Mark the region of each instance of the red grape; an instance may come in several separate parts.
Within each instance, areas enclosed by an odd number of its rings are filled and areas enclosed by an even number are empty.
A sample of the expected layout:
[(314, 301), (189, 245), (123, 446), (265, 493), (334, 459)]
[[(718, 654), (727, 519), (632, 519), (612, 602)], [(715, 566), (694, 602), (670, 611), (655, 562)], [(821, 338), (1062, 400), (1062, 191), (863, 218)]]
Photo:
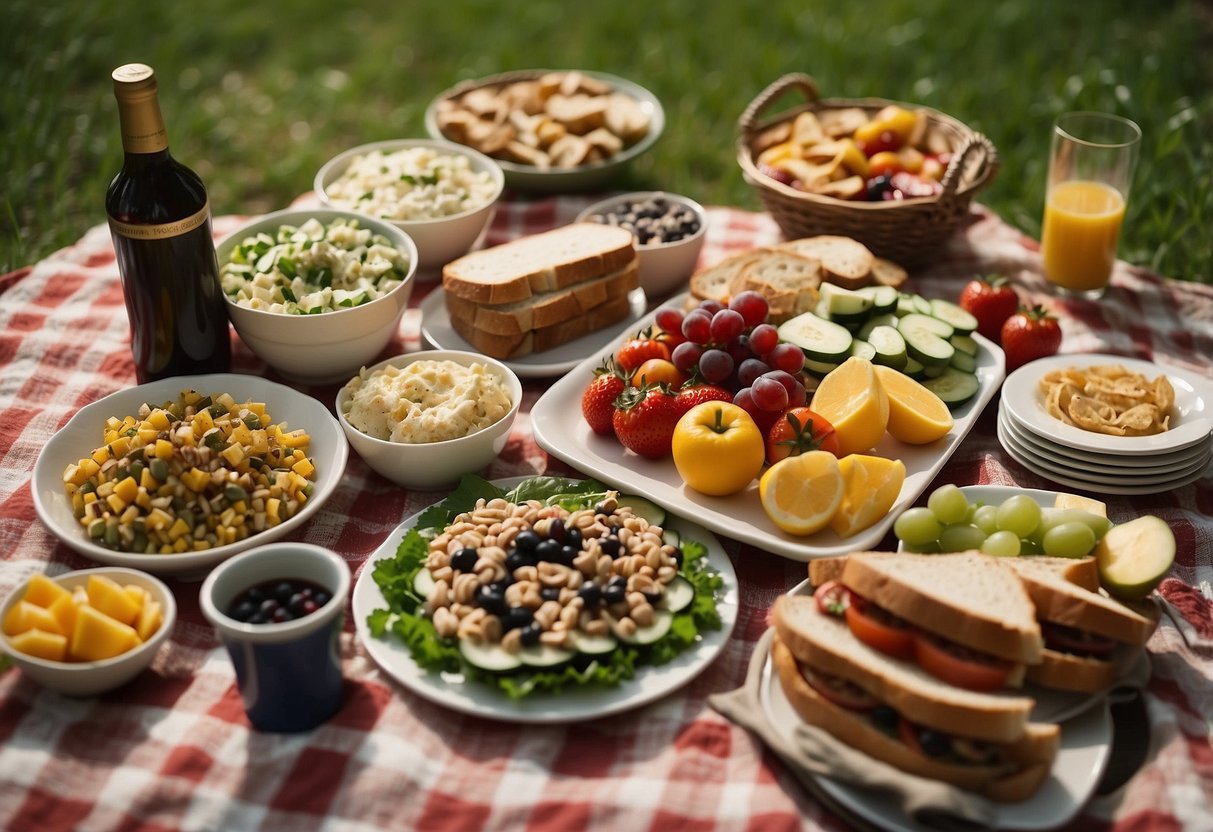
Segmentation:
[(682, 334), (691, 342), (698, 344), (707, 344), (711, 339), (711, 320), (710, 315), (697, 310), (687, 314), (682, 323)]
[[(783, 386), (788, 395), (790, 401), (796, 393), (796, 386), (799, 382), (793, 375), (781, 370), (772, 370), (761, 377), (775, 381)], [(801, 386), (802, 391), (804, 386)]]
[(734, 369), (733, 358), (725, 351), (713, 348), (705, 350), (699, 361), (699, 370), (704, 379), (710, 383), (718, 383), (727, 379)]
[(745, 321), (742, 314), (732, 309), (722, 309), (713, 315), (711, 323), (711, 337), (714, 342), (726, 343), (740, 336), (745, 327)]
[(756, 379), (771, 370), (766, 363), (756, 358), (749, 358), (740, 363), (738, 367), (738, 380), (741, 385), (747, 387), (751, 386)]
[(764, 296), (757, 292), (748, 290), (740, 293), (730, 300), (729, 309), (739, 312), (742, 316), (747, 327), (755, 327), (765, 322), (769, 309), (768, 303)]
[(705, 299), (700, 301), (698, 308), (698, 310), (706, 311), (709, 315), (713, 315), (725, 307), (719, 301), (711, 299)]
[(664, 332), (677, 333), (681, 332), (684, 315), (680, 310), (672, 307), (664, 307), (657, 312), (655, 316), (655, 322)]
[(804, 355), (801, 349), (793, 344), (787, 343), (780, 343), (767, 354), (767, 360), (772, 366), (791, 374), (802, 372), (804, 365)]
[(777, 328), (769, 324), (763, 323), (754, 327), (750, 334), (750, 345), (756, 355), (763, 356), (768, 355), (779, 343)]
[(675, 347), (671, 355), (671, 360), (677, 369), (688, 374), (696, 367), (703, 353), (703, 347), (690, 341), (685, 341)]
[(734, 359), (735, 365), (740, 365), (744, 360), (757, 357), (752, 350), (747, 336), (742, 335), (728, 343), (724, 348)]
[(789, 394), (789, 407), (803, 406), (808, 404), (808, 394), (804, 384), (797, 377), (794, 382), (794, 388)]
[(756, 405), (763, 410), (770, 411), (782, 411), (787, 407), (789, 398), (787, 389), (777, 380), (768, 375), (757, 378), (751, 388), (753, 399)]

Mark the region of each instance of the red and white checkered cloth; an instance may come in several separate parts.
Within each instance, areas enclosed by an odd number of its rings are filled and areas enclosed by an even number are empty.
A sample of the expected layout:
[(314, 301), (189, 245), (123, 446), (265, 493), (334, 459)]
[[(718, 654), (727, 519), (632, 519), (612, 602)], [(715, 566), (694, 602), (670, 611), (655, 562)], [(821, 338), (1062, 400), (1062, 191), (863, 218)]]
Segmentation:
[[(774, 599), (804, 578), (804, 566), (727, 541), (741, 584), (738, 627), (719, 659), (684, 690), (645, 708), (616, 717), (559, 727), (518, 727), (456, 714), (411, 695), (379, 671), (348, 627), (342, 641), (347, 700), (336, 718), (310, 733), (282, 736), (252, 732), (241, 707), (231, 666), (197, 607), (198, 583), (170, 581), (180, 606), (178, 625), (150, 671), (110, 695), (76, 700), (45, 692), (15, 669), (0, 675), (0, 828), (53, 830), (336, 829), (368, 830), (597, 829), (783, 830), (840, 828), (839, 819), (815, 801), (761, 744), (705, 706), (707, 695), (739, 686)], [(92, 565), (60, 543), (34, 518), (29, 478), (40, 447), (82, 405), (134, 383), (126, 317), (107, 229), (99, 225), (78, 242), (32, 267), (0, 277), (0, 590), (5, 595), (36, 570), (56, 572)], [(1180, 555), (1164, 590), (1188, 636), (1167, 619), (1149, 644), (1156, 671), (1146, 694), (1153, 731), (1149, 761), (1125, 789), (1087, 805), (1076, 827), (1213, 829), (1213, 758), (1209, 739), (1213, 700), (1213, 476), (1154, 498), (1108, 498), (1114, 520), (1149, 511), (1163, 517), (1176, 531)], [(1099, 303), (1058, 301), (1045, 291), (1035, 244), (977, 207), (970, 226), (940, 253), (938, 264), (913, 279), (918, 292), (953, 298), (970, 275), (997, 271), (1012, 275), (1026, 299), (1043, 304), (1061, 317), (1067, 352), (1109, 352), (1162, 359), (1213, 376), (1213, 289), (1171, 282), (1119, 263), (1109, 295)], [(381, 479), (351, 453), (343, 485), (295, 538), (332, 548), (355, 570), (401, 520), (432, 502), (435, 495), (405, 492)], [(1051, 486), (1012, 461), (997, 443), (992, 405), (940, 475), (939, 482)], [(557, 198), (502, 204), (488, 238), (490, 245), (570, 221), (589, 199)], [(767, 215), (716, 207), (701, 263), (780, 238)], [(521, 417), (490, 477), (570, 471), (538, 449)], [(419, 313), (413, 310), (387, 353), (418, 349)], [(237, 340), (233, 371), (265, 375), (265, 367)], [(525, 412), (546, 385), (526, 383)], [(336, 387), (308, 390), (331, 407)], [(234, 228), (236, 217), (216, 220), (217, 235)]]

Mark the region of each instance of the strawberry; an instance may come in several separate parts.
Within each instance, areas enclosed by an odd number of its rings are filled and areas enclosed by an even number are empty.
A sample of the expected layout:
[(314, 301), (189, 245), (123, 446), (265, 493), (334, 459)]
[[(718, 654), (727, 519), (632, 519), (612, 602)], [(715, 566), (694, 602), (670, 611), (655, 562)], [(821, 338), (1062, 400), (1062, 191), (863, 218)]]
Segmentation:
[(625, 342), (618, 350), (615, 357), (618, 364), (625, 370), (631, 372), (635, 370), (647, 360), (654, 358), (667, 360), (671, 358), (670, 348), (667, 344), (651, 336), (651, 331), (647, 329), (637, 333), (636, 337)]
[(1019, 297), (1006, 278), (1001, 276), (989, 276), (972, 280), (963, 288), (959, 298), (959, 305), (978, 319), (978, 331), (985, 337), (998, 343), (1004, 322), (1019, 309)]
[(582, 413), (590, 427), (596, 434), (607, 436), (614, 435), (613, 418), (615, 400), (627, 385), (624, 374), (611, 356), (607, 356), (603, 362), (595, 371), (595, 377), (583, 392), (581, 403)]
[(642, 456), (652, 459), (659, 459), (670, 455), (674, 428), (682, 414), (678, 406), (676, 397), (666, 384), (638, 387), (628, 387), (616, 398), (613, 425), (617, 437), (625, 447)]
[(1004, 322), (1001, 332), (1001, 341), (1006, 359), (1006, 369), (1008, 373), (1033, 360), (1055, 354), (1061, 345), (1062, 335), (1057, 319), (1049, 314), (1039, 305), (1030, 309), (1022, 307)]
[(720, 401), (731, 402), (734, 396), (726, 389), (720, 386), (692, 380), (683, 386), (676, 395), (677, 404), (681, 413), (685, 413), (698, 404), (708, 401)]

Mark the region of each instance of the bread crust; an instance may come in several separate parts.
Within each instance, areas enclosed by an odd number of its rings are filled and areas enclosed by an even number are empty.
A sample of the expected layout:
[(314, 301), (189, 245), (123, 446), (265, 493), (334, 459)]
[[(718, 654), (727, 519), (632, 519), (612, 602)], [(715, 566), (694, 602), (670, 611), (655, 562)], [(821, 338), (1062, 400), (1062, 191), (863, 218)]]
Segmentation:
[(1027, 668), (1026, 679), (1045, 688), (1081, 693), (1093, 694), (1108, 690), (1115, 682), (1122, 669), (1141, 649), (1126, 646), (1114, 652), (1112, 660), (1079, 656), (1047, 648), (1043, 652), (1042, 663)]
[(552, 326), (532, 330), (513, 336), (494, 334), (475, 328), (468, 318), (451, 318), (452, 328), (477, 351), (494, 358), (503, 359), (519, 358), (537, 352), (545, 351), (572, 341), (588, 333), (619, 322), (626, 318), (632, 309), (630, 299), (627, 294), (608, 300), (582, 314)]
[(808, 723), (823, 729), (851, 747), (909, 773), (942, 781), (1000, 802), (1018, 802), (1031, 797), (1049, 775), (1060, 744), (1060, 731), (1057, 725), (1032, 723), (1019, 741), (1007, 746), (1007, 754), (1011, 764), (999, 766), (964, 766), (931, 759), (917, 753), (898, 740), (883, 734), (860, 717), (825, 700), (805, 681), (795, 657), (778, 637), (772, 641), (772, 661), (785, 694), (799, 716)]
[(714, 300), (727, 304), (731, 297), (742, 290), (744, 270), (751, 263), (769, 254), (771, 250), (766, 248), (759, 248), (731, 255), (712, 265), (701, 268), (694, 272), (689, 280), (690, 297), (699, 300)]

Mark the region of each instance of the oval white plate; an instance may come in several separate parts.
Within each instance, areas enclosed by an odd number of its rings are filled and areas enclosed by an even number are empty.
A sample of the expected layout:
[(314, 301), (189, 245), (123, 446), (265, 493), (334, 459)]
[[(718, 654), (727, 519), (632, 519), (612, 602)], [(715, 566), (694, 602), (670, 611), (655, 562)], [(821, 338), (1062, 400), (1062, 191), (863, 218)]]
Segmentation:
[[(364, 562), (353, 591), (352, 610), (358, 636), (372, 657), (385, 672), (415, 694), (434, 703), (462, 713), (491, 719), (530, 724), (560, 724), (601, 717), (639, 707), (668, 695), (695, 678), (719, 655), (731, 634), (738, 611), (737, 579), (732, 564), (716, 538), (704, 528), (676, 517), (668, 524), (689, 539), (696, 540), (707, 546), (709, 562), (720, 574), (724, 582), (717, 606), (722, 622), (722, 629), (703, 633), (700, 642), (666, 665), (637, 667), (636, 677), (613, 688), (586, 690), (568, 690), (558, 695), (532, 695), (521, 700), (512, 700), (499, 691), (464, 681), (457, 675), (433, 674), (419, 668), (404, 645), (396, 637), (374, 638), (365, 622), (370, 613), (387, 605), (372, 575), (376, 561), (395, 556), (399, 544), (419, 515), (413, 515), (400, 524)], [(514, 478), (493, 481), (504, 488), (512, 487), (524, 478)]]
[[(1062, 724), (1061, 745), (1050, 776), (1035, 795), (1023, 802), (1012, 804), (987, 803), (993, 815), (992, 828), (1011, 830), (1040, 830), (1058, 827), (1073, 818), (1094, 792), (1109, 759), (1112, 725), (1106, 701), (1100, 700), (1102, 707), (1089, 708)], [(926, 829), (903, 813), (898, 802), (875, 790), (865, 789), (827, 777), (815, 776), (815, 780), (827, 794), (845, 808), (882, 829), (904, 832), (922, 832)], [(802, 721), (786, 697), (768, 655), (760, 690), (760, 700), (767, 718), (789, 741), (793, 741), (793, 729)], [(807, 582), (792, 590), (792, 595), (806, 590)]]
[[(344, 473), (349, 445), (338, 423), (321, 402), (291, 388), (247, 374), (214, 374), (168, 378), (119, 391), (82, 408), (46, 443), (34, 467), (32, 489), (36, 512), (45, 525), (70, 548), (99, 563), (139, 569), (158, 575), (201, 575), (227, 558), (252, 547), (276, 540), (299, 527), (315, 514), (332, 493)], [(97, 545), (87, 538), (84, 528), (74, 516), (70, 500), (63, 489), (62, 474), (67, 466), (92, 453), (101, 443), (106, 418), (135, 415), (142, 403), (157, 404), (176, 399), (186, 388), (212, 395), (226, 392), (238, 401), (265, 402), (270, 417), (277, 423), (286, 422), (291, 429), (306, 429), (310, 436), (309, 455), (316, 467), (313, 493), (301, 511), (283, 523), (238, 542), (202, 551), (165, 555), (153, 555), (119, 552)]]
[[(555, 348), (515, 359), (500, 359), (521, 378), (546, 378), (564, 374), (590, 356), (594, 356), (601, 350), (615, 341), (622, 329), (631, 329), (644, 313), (648, 301), (642, 289), (635, 289), (629, 296), (630, 312), (624, 320)], [(438, 349), (479, 352), (459, 335), (451, 326), (442, 288), (435, 288), (418, 305), (422, 313), (421, 334), (428, 343)]]
[[(973, 399), (954, 413), (954, 427), (947, 436), (929, 445), (908, 446), (886, 435), (871, 453), (903, 460), (907, 474), (897, 501), (884, 518), (864, 531), (843, 540), (829, 529), (804, 538), (781, 532), (766, 515), (759, 500), (757, 480), (741, 493), (723, 497), (708, 497), (685, 486), (671, 459), (648, 460), (624, 449), (615, 438), (595, 435), (580, 415), (580, 399), (608, 345), (588, 358), (549, 388), (533, 406), (530, 415), (534, 437), (540, 446), (578, 470), (619, 487), (623, 491), (652, 500), (678, 516), (690, 517), (717, 533), (796, 561), (845, 554), (877, 545), (896, 519), (928, 486), (971, 429), (1003, 379), (1004, 357), (1000, 348), (977, 334), (973, 335), (979, 346), (977, 373), (981, 388)], [(632, 331), (651, 325), (657, 310), (634, 325)], [(685, 293), (662, 304), (683, 308)]]
[[(1003, 385), (1002, 400), (1016, 423), (1063, 446), (1107, 454), (1161, 453), (1178, 450), (1208, 440), (1213, 427), (1213, 383), (1194, 373), (1123, 356), (1097, 355), (1057, 355), (1031, 362), (1010, 374)], [(1176, 391), (1170, 430), (1153, 436), (1123, 437), (1094, 433), (1062, 422), (1045, 411), (1043, 394), (1038, 391), (1038, 380), (1050, 371), (1074, 367), (1080, 368), (1111, 364), (1119, 364), (1150, 379), (1165, 373)]]

